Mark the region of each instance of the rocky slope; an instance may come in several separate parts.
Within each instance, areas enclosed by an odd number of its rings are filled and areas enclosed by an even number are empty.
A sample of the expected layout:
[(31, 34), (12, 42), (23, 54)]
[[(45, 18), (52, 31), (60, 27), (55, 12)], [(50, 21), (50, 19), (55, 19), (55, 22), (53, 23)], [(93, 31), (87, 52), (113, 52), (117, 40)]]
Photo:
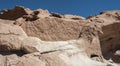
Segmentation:
[(50, 13), (46, 10), (38, 9), (33, 11), (27, 8), (21, 7), (22, 6), (17, 6), (13, 9), (9, 10), (7, 9), (0, 12), (0, 66), (119, 66), (120, 60), (120, 44), (119, 40), (120, 32), (119, 28), (120, 18), (120, 11), (109, 11), (100, 13), (100, 15), (95, 16), (91, 16), (87, 18), (84, 18), (80, 16), (73, 15), (67, 14), (63, 15), (56, 13)]

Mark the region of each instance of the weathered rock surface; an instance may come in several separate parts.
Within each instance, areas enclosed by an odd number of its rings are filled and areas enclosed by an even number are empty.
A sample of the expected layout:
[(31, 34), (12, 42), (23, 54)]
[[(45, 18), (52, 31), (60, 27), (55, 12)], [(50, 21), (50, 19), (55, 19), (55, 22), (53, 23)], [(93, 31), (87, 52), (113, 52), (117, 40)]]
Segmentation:
[(119, 40), (119, 30), (119, 26), (120, 18), (119, 20), (120, 15), (119, 11), (113, 11), (103, 12), (99, 15), (97, 16), (93, 16), (86, 19), (82, 17), (73, 15), (61, 15), (57, 13), (50, 13), (46, 10), (39, 9), (34, 11), (32, 11), (29, 9), (23, 7), (17, 6), (14, 9), (10, 10), (3, 10), (0, 15), (0, 66), (117, 66), (120, 62), (120, 50), (119, 45), (120, 47)]
[[(47, 16), (43, 18), (44, 17), (39, 17), (38, 19), (33, 21), (29, 20), (26, 21), (27, 18), (22, 17), (17, 19), (14, 24), (17, 25), (21, 26), (25, 32), (26, 32), (28, 36), (32, 36), (40, 38), (41, 40), (50, 41), (58, 41), (73, 40), (73, 39), (78, 40), (80, 38), (85, 38), (86, 41), (88, 41), (88, 45), (86, 45), (84, 46), (88, 48), (87, 49), (86, 51), (89, 57), (93, 54), (94, 55), (102, 56), (101, 55), (101, 51), (99, 51), (100, 47), (99, 41), (98, 38), (97, 33), (101, 31), (100, 27), (99, 27), (97, 22), (93, 22), (93, 23), (88, 20), (85, 20), (84, 18), (76, 16), (68, 15), (62, 15), (64, 16), (57, 14), (56, 13), (57, 17), (56, 17), (54, 12), (54, 16), (52, 15), (53, 13), (50, 15), (48, 14), (51, 14), (47, 11), (41, 10), (42, 12), (42, 14), (40, 12), (39, 14), (40, 10), (36, 10), (36, 11), (31, 12), (33, 13), (37, 13), (35, 12), (38, 11), (38, 12), (39, 13), (35, 14), (36, 16), (41, 15), (43, 15), (43, 16), (47, 14)], [(80, 18), (77, 20), (75, 20), (71, 18)], [(58, 16), (58, 15), (62, 17), (60, 19)], [(93, 47), (95, 48), (93, 49), (92, 49)], [(28, 16), (30, 15), (25, 15)], [(97, 46), (95, 47), (93, 46)], [(96, 48), (96, 52), (95, 50)], [(93, 45), (90, 45), (91, 44)], [(93, 50), (95, 51), (92, 51)]]
[(26, 53), (30, 53), (38, 51), (37, 45), (39, 44), (36, 42), (40, 41), (40, 39), (33, 37), (28, 37), (24, 31), (23, 31), (21, 27), (15, 25), (11, 25), (0, 23), (0, 49), (1, 53), (5, 51), (6, 52), (10, 51), (11, 52), (20, 51), (24, 51)]
[(120, 58), (119, 54), (117, 52), (118, 55), (115, 55), (116, 52), (120, 50), (120, 11), (118, 10), (114, 11), (110, 11), (102, 12), (100, 15), (92, 17), (91, 19), (90, 17), (91, 21), (99, 21), (103, 22), (103, 24), (102, 28), (103, 34), (100, 34), (100, 39), (102, 52), (105, 59), (110, 60), (111, 59), (114, 61), (112, 62), (120, 63), (120, 59), (118, 58)]
[(16, 50), (20, 49), (21, 43), (22, 45), (21, 40), (23, 40), (23, 38), (27, 36), (25, 32), (23, 31), (21, 27), (13, 25), (9, 25), (1, 23), (0, 24), (0, 51), (9, 51)]

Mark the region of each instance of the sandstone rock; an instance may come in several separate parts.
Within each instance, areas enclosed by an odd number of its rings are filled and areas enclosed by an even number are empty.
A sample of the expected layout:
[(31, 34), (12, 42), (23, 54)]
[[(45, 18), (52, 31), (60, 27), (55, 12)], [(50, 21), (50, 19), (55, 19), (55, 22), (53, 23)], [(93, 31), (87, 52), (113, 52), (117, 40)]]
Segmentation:
[(16, 21), (10, 20), (0, 19), (0, 23), (11, 24), (11, 25)]
[[(0, 66), (107, 66), (109, 65), (118, 66), (120, 62), (119, 57), (120, 59), (119, 50), (120, 50), (119, 45), (120, 47), (119, 38), (119, 29), (120, 15), (119, 11), (110, 11), (104, 12), (97, 16), (92, 16), (86, 19), (79, 16), (71, 15), (62, 15), (55, 13), (51, 13), (51, 14), (46, 10), (39, 9), (37, 10), (32, 11), (23, 7), (16, 6), (13, 10), (4, 10), (0, 15)], [(103, 34), (100, 33), (102, 33), (101, 28), (103, 29)], [(113, 62), (108, 61), (109, 59)], [(17, 16), (15, 15), (18, 14)], [(10, 16), (12, 17), (7, 17)]]
[(22, 30), (23, 29), (18, 26), (13, 25), (9, 25), (1, 23), (0, 24), (0, 51), (7, 51), (16, 50), (20, 49), (22, 43), (21, 42), (23, 38), (27, 37), (26, 33)]
[(110, 59), (114, 59), (113, 62), (116, 62), (116, 60), (118, 64), (118, 61), (117, 61), (119, 57), (117, 55), (117, 58), (115, 58), (115, 55), (114, 55), (116, 51), (118, 51), (120, 48), (120, 42), (119, 41), (120, 37), (120, 33), (119, 35), (120, 29), (119, 31), (120, 27), (120, 18), (119, 20), (120, 15), (120, 11), (118, 10), (114, 11), (110, 11), (102, 12), (101, 14), (90, 18), (91, 21), (94, 21), (103, 22), (102, 31), (103, 29), (103, 34), (100, 34), (100, 39), (102, 52), (105, 59), (109, 60)]
[[(8, 43), (5, 43), (5, 45), (3, 45), (9, 47), (9, 48), (4, 48), (4, 49), (1, 49), (1, 51), (4, 51), (3, 53), (2, 52), (0, 52), (3, 55), (8, 58), (7, 59), (9, 59), (9, 60), (6, 60), (4, 62), (1, 63), (4, 64), (7, 62), (7, 65), (9, 66), (9, 65), (15, 65), (15, 66), (28, 66), (29, 65), (30, 66), (30, 65), (39, 66), (40, 64), (41, 66), (45, 66), (46, 65), (46, 66), (61, 66), (62, 65), (62, 66), (79, 66), (79, 65), (83, 65), (87, 63), (85, 61), (82, 62), (81, 60), (83, 59), (81, 59), (81, 55), (83, 54), (85, 57), (88, 57), (88, 55), (86, 54), (86, 51), (87, 49), (86, 48), (88, 48), (88, 47), (85, 47), (85, 44), (87, 45), (90, 45), (90, 42), (93, 42), (91, 40), (89, 40), (90, 38), (87, 37), (84, 37), (84, 34), (81, 34), (81, 39), (78, 40), (69, 40), (69, 41), (54, 41), (54, 42), (51, 42), (51, 41), (43, 41), (37, 38), (33, 38), (33, 37), (27, 37), (27, 35), (24, 32), (22, 32), (22, 30), (21, 30), (21, 33), (17, 33), (18, 32), (12, 31), (13, 28), (14, 30), (19, 30), (20, 31), (20, 29), (19, 28), (15, 28), (13, 26), (10, 25), (4, 24), (1, 23), (1, 25), (4, 25), (4, 28), (5, 28), (9, 26), (9, 28), (8, 27), (6, 31), (2, 31), (3, 30), (3, 26), (1, 26), (1, 34), (3, 32), (5, 35), (1, 35), (1, 40), (8, 40)], [(38, 57), (33, 56), (34, 54), (33, 54), (34, 52), (40, 52), (41, 54), (36, 54), (42, 57), (40, 59)], [(22, 54), (21, 57), (19, 57), (20, 55), (17, 54), (18, 51), (23, 51), (23, 53), (25, 52), (25, 53), (30, 53), (30, 55), (29, 54)], [(9, 51), (11, 53), (6, 55), (5, 51)], [(77, 62), (76, 64), (75, 61), (81, 61), (81, 63)], [(53, 54), (52, 55), (48, 53), (51, 53), (54, 52), (55, 54)], [(1, 45), (4, 44), (4, 42), (1, 42)], [(17, 55), (11, 55), (11, 54), (17, 54)], [(94, 62), (88, 58), (90, 60), (90, 62)], [(12, 34), (8, 32), (11, 31), (12, 33)], [(93, 66), (94, 64), (91, 64), (91, 66)], [(7, 32), (7, 30), (10, 30)], [(12, 45), (12, 46), (9, 46), (9, 45)], [(13, 51), (16, 51), (16, 52), (13, 52)], [(92, 37), (92, 35), (90, 35)], [(93, 38), (91, 38), (92, 40)], [(56, 54), (58, 55), (56, 56)], [(54, 58), (56, 56), (56, 58)], [(5, 59), (4, 57), (3, 59)], [(14, 60), (13, 58), (15, 58)], [(67, 58), (67, 60), (65, 58)], [(15, 26), (18, 27), (18, 26)], [(15, 37), (14, 34), (15, 34)], [(13, 38), (13, 41), (12, 41)], [(88, 40), (88, 41), (85, 40)], [(32, 55), (32, 58), (31, 55)], [(43, 61), (46, 60), (46, 61)], [(63, 64), (60, 63), (63, 63)], [(102, 64), (102, 63), (99, 63)], [(9, 28), (11, 28), (9, 29)], [(13, 36), (12, 35), (13, 34)], [(5, 38), (5, 37), (7, 37)], [(85, 43), (85, 42), (87, 42)], [(87, 43), (89, 43), (87, 44)], [(7, 45), (7, 44), (9, 44)], [(80, 46), (82, 46), (80, 47)], [(6, 49), (4, 50), (4, 49)], [(41, 55), (42, 54), (42, 56)], [(7, 55), (9, 55), (7, 56)], [(46, 55), (44, 56), (44, 55)], [(76, 56), (76, 55), (78, 55)], [(58, 58), (57, 57), (58, 56)], [(79, 60), (78, 59), (79, 58)], [(52, 59), (54, 59), (52, 60)], [(8, 33), (9, 33), (9, 34)], [(87, 33), (86, 33), (87, 34)], [(17, 34), (17, 35), (16, 35)], [(10, 36), (11, 36), (11, 37)], [(12, 38), (11, 37), (12, 37)], [(83, 38), (83, 39), (82, 39)], [(87, 38), (88, 38), (88, 39)], [(5, 41), (6, 42), (6, 41)], [(2, 48), (2, 47), (1, 47)], [(4, 54), (3, 53), (4, 53)], [(90, 53), (89, 53), (90, 54)], [(19, 58), (18, 57), (19, 57)], [(49, 59), (50, 58), (50, 59)], [(37, 62), (37, 63), (36, 63)], [(54, 63), (54, 64), (53, 63)], [(95, 64), (96, 65), (96, 64)], [(99, 65), (99, 64), (98, 65)], [(104, 64), (103, 64), (104, 65)]]
[(5, 59), (1, 54), (0, 57), (0, 66), (5, 66)]
[(86, 18), (78, 16), (74, 15), (66, 14), (62, 16), (64, 17), (63, 18), (76, 20), (82, 20)]
[(16, 66), (19, 62), (18, 61), (19, 57), (15, 54), (7, 56), (6, 57), (5, 59), (7, 60), (5, 62), (6, 66)]
[(39, 47), (40, 42), (41, 40), (35, 37), (27, 37), (29, 38), (25, 38), (22, 42), (23, 42), (22, 46), (22, 50), (25, 50), (23, 51), (27, 53), (40, 52), (41, 51)]
[[(80, 38), (85, 38), (87, 42), (88, 40), (89, 42), (89, 44), (85, 45), (90, 49), (85, 52), (88, 52), (90, 58), (91, 53), (92, 54), (101, 55), (101, 51), (99, 51), (100, 47), (99, 40), (96, 39), (98, 39), (97, 34), (100, 30), (98, 27), (95, 27), (94, 23), (86, 22), (74, 22), (70, 21), (70, 23), (66, 21), (62, 21), (61, 19), (55, 18), (42, 19), (44, 18), (37, 20), (34, 22), (26, 22), (24, 21), (21, 25), (21, 26), (28, 35), (31, 36), (37, 37), (41, 39), (42, 40), (56, 41), (57, 39), (57, 41), (60, 40), (60, 41), (62, 40), (66, 41), (64, 40), (76, 39), (76, 40)], [(61, 23), (57, 25), (56, 22), (57, 22), (58, 24), (60, 19), (63, 23), (63, 24)], [(92, 49), (94, 45), (95, 46), (97, 47), (94, 49)], [(56, 20), (52, 22), (51, 20)], [(96, 48), (96, 52), (93, 52), (95, 51)], [(91, 51), (91, 50), (95, 50), (93, 51)], [(63, 27), (65, 28), (60, 28)], [(65, 22), (65, 26), (64, 24)], [(57, 26), (54, 26), (55, 25)], [(75, 25), (77, 26), (74, 26)], [(51, 27), (52, 26), (54, 27)]]
[[(33, 13), (39, 17), (39, 18), (43, 18), (48, 17), (51, 15), (48, 10), (47, 10), (38, 9), (33, 12)], [(39, 14), (36, 14), (37, 13)]]
[(40, 44), (36, 42), (39, 42), (37, 41), (41, 42), (40, 41), (40, 39), (32, 37), (28, 37), (24, 31), (23, 31), (21, 27), (13, 25), (11, 25), (0, 23), (0, 51), (3, 51), (1, 52), (6, 51), (4, 52), (11, 51), (9, 52), (13, 51), (11, 52), (15, 51), (13, 52), (18, 51), (25, 51), (23, 52), (28, 53), (37, 52), (38, 51), (37, 44)]
[(40, 58), (40, 59), (45, 62), (46, 66), (72, 66), (71, 63), (67, 62), (66, 63), (67, 59), (66, 60), (65, 62), (59, 55), (59, 53), (53, 52), (54, 53), (50, 53), (42, 54)]
[[(42, 42), (42, 44), (40, 46), (41, 52), (44, 56), (44, 54), (53, 53), (57, 53), (55, 52), (60, 53), (56, 55), (59, 56), (61, 59), (62, 57), (62, 59), (65, 63), (70, 65), (71, 66), (81, 66), (79, 65), (86, 66), (84, 65), (91, 66), (97, 66), (101, 65), (102, 66), (106, 66), (106, 64), (102, 63), (104, 64), (94, 61), (91, 60), (86, 53), (86, 51), (88, 47), (85, 47), (83, 44), (85, 43), (86, 45), (85, 40), (79, 39), (81, 40), (74, 40), (64, 41), (50, 42), (46, 42), (48, 41)], [(75, 46), (78, 42), (79, 45)], [(81, 48), (76, 47), (78, 46), (81, 46)], [(85, 62), (87, 59), (87, 63)], [(87, 64), (90, 63), (92, 64)], [(55, 58), (54, 60), (56, 60)], [(57, 64), (56, 66), (58, 66)]]
[[(15, 65), (17, 66), (46, 66), (44, 62), (39, 59), (39, 57), (37, 57), (33, 54), (29, 54), (24, 56), (22, 56), (19, 60), (18, 59), (19, 63)], [(39, 56), (38, 53), (37, 55)]]
[[(39, 38), (43, 40), (55, 41), (58, 40), (56, 41), (61, 40), (68, 40), (73, 39), (86, 38), (86, 41), (90, 41), (89, 43), (83, 46), (80, 46), (88, 49), (86, 51), (89, 57), (92, 55), (98, 55), (99, 58), (101, 55), (101, 51), (97, 51), (100, 49), (100, 46), (98, 38), (96, 35), (97, 35), (97, 31), (98, 32), (101, 30), (97, 27), (97, 23), (95, 26), (95, 23), (90, 23), (89, 20), (82, 20), (81, 18), (81, 21), (67, 21), (62, 19), (56, 18), (52, 18), (48, 17), (46, 18), (41, 18), (35, 21), (27, 21), (27, 22), (23, 19), (22, 18), (16, 21), (15, 24), (20, 25), (29, 36), (34, 36)], [(96, 47), (95, 49), (91, 49), (95, 46)], [(76, 16), (72, 16), (71, 14), (71, 18), (74, 17)], [(96, 49), (96, 51), (94, 50)], [(62, 28), (63, 27), (65, 28)], [(86, 36), (87, 35), (89, 36)], [(44, 43), (43, 44), (44, 46)], [(90, 45), (91, 44), (93, 45)]]
[(115, 55), (119, 55), (120, 57), (120, 50), (117, 50), (115, 53)]
[(9, 25), (1, 23), (0, 24), (0, 34), (3, 35), (12, 35), (25, 36), (26, 37), (27, 36), (25, 32), (23, 31), (21, 27), (14, 25)]

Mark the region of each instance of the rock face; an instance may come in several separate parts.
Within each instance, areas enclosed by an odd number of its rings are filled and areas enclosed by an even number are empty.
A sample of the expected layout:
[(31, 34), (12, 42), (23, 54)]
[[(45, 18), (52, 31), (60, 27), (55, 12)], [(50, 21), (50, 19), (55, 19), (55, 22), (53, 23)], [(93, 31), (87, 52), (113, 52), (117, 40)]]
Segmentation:
[[(14, 25), (10, 25), (2, 23), (0, 23), (1, 28), (0, 35), (0, 55), (1, 53), (0, 60), (0, 66), (8, 66), (12, 65), (19, 66), (38, 66), (76, 66), (85, 65), (85, 64), (89, 65), (89, 64), (84, 61), (80, 61), (86, 58), (89, 62), (89, 63), (93, 63), (89, 66), (105, 65), (107, 65), (103, 63), (93, 64), (95, 63), (94, 62), (98, 63), (96, 62), (98, 61), (92, 61), (89, 57), (90, 54), (91, 56), (91, 53), (97, 54), (98, 60), (99, 58), (101, 62), (100, 55), (101, 57), (100, 51), (94, 51), (90, 48), (90, 43), (94, 45), (94, 42), (88, 39), (93, 39), (94, 41), (94, 37), (92, 38), (84, 37), (84, 34), (81, 34), (81, 38), (77, 40), (59, 41), (53, 41), (55, 42), (47, 41), (43, 41), (37, 38), (33, 37), (28, 37), (22, 29), (18, 26)], [(75, 61), (79, 61), (82, 63), (77, 62)], [(99, 47), (96, 49), (100, 49)], [(98, 45), (96, 44), (95, 44), (96, 46)], [(57, 58), (54, 58), (55, 57)]]
[(110, 11), (102, 12), (100, 15), (90, 18), (92, 21), (96, 21), (95, 20), (103, 22), (103, 24), (102, 29), (104, 34), (101, 35), (100, 33), (100, 39), (102, 52), (105, 59), (110, 60), (111, 59), (114, 61), (112, 62), (120, 63), (120, 58), (119, 60), (120, 56), (118, 52), (116, 56), (116, 51), (117, 53), (120, 49), (120, 40), (119, 42), (120, 36), (120, 11), (119, 10), (117, 11)]
[(16, 6), (14, 9), (10, 10), (3, 10), (0, 14), (0, 66), (118, 66), (120, 62), (119, 56), (120, 58), (119, 38), (119, 23), (120, 11), (114, 11), (102, 12), (100, 15), (96, 16), (88, 17), (87, 19), (79, 16), (73, 15), (61, 15), (57, 13), (50, 13), (46, 10), (39, 9), (37, 10), (31, 11), (30, 9), (19, 6)]
[[(63, 19), (62, 16), (63, 15), (55, 14), (58, 16), (58, 15), (62, 17), (60, 19), (60, 17), (56, 17), (54, 12), (54, 17), (52, 14), (50, 15), (43, 18), (44, 17), (38, 17), (38, 19), (33, 21), (29, 20), (26, 18), (22, 17), (17, 19), (14, 24), (17, 25), (21, 26), (25, 32), (26, 32), (28, 36), (32, 36), (40, 38), (41, 40), (48, 41), (59, 41), (74, 40), (74, 39), (77, 40), (80, 38), (84, 38), (87, 42), (88, 40), (88, 45), (85, 45), (85, 47), (88, 47), (86, 51), (89, 57), (93, 54), (94, 56), (94, 54), (100, 56), (101, 56), (101, 51), (99, 51), (100, 47), (100, 46), (97, 34), (101, 31), (100, 26), (99, 28), (98, 23), (92, 23), (88, 20), (86, 20), (77, 16), (68, 15), (64, 15)], [(38, 9), (38, 14), (36, 14), (36, 16), (41, 15), (40, 11)], [(44, 14), (45, 15), (46, 15), (46, 11), (42, 10)], [(75, 21), (73, 18), (79, 18), (78, 20), (75, 19)], [(97, 50), (93, 52), (90, 50), (95, 50), (95, 49)], [(34, 14), (37, 11), (33, 11)], [(89, 44), (93, 44), (92, 46)], [(92, 49), (93, 47), (94, 47), (94, 49)], [(28, 16), (30, 15), (25, 15)], [(95, 47), (94, 46), (96, 46), (96, 49)], [(47, 14), (48, 15), (48, 11)]]

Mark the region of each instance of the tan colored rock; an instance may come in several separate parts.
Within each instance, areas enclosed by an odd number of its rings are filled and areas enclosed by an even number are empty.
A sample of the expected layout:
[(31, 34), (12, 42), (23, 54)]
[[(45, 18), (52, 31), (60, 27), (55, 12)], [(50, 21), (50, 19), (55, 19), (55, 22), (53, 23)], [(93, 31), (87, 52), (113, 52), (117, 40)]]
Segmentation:
[[(66, 41), (64, 40), (69, 40), (76, 39), (76, 40), (80, 38), (85, 38), (86, 41), (89, 41), (89, 43), (83, 47), (87, 47), (88, 50), (86, 51), (88, 54), (90, 58), (91, 53), (92, 54), (101, 55), (100, 46), (98, 38), (97, 33), (100, 32), (100, 28), (96, 26), (98, 25), (96, 23), (96, 25), (93, 23), (88, 22), (90, 21), (86, 22), (82, 22), (76, 21), (78, 22), (68, 21), (64, 21), (58, 18), (49, 18), (45, 19), (41, 18), (41, 19), (31, 22), (22, 22), (21, 26), (26, 33), (30, 36), (32, 36), (40, 38), (42, 40), (56, 41), (61, 40), (59, 41), (63, 40)], [(95, 49), (91, 49), (95, 46), (96, 47)], [(16, 22), (16, 24), (19, 24), (19, 22)], [(60, 22), (62, 21), (62, 23), (58, 23)], [(95, 51), (90, 51), (93, 50)], [(96, 49), (96, 51), (94, 50)], [(62, 28), (63, 27), (65, 28)]]
[[(53, 52), (54, 53), (50, 53), (42, 54), (40, 58), (40, 59), (45, 62), (46, 66), (72, 66), (71, 63), (66, 63), (59, 55), (59, 53)], [(67, 62), (67, 59), (66, 60)]]
[[(32, 11), (23, 7), (16, 6), (13, 10), (4, 10), (0, 15), (0, 66), (107, 66), (109, 65), (118, 66), (119, 62), (119, 45), (120, 47), (119, 40), (119, 29), (120, 15), (119, 11), (109, 11), (99, 14), (101, 15), (96, 16), (92, 16), (86, 19), (79, 16), (71, 15), (62, 15), (55, 13), (51, 13), (51, 14), (46, 10), (39, 9), (34, 11)], [(105, 34), (100, 34), (100, 41), (99, 42), (99, 38), (98, 33), (102, 33), (101, 28), (103, 28), (103, 33)], [(18, 17), (14, 14), (18, 14), (19, 13)], [(112, 61), (105, 60), (108, 59)], [(8, 17), (8, 16), (12, 16), (13, 17)], [(102, 54), (101, 52), (102, 49)]]
[[(4, 46), (6, 46), (10, 48), (11, 49), (9, 49), (4, 48), (5, 50), (6, 51), (12, 52), (10, 54), (10, 55), (7, 56), (5, 52), (4, 53), (3, 55), (3, 53), (1, 54), (8, 58), (10, 60), (6, 60), (3, 62), (2, 62), (4, 65), (6, 61), (7, 63), (7, 65), (24, 66), (29, 66), (27, 65), (31, 66), (29, 65), (40, 66), (38, 65), (44, 66), (46, 63), (46, 66), (62, 66), (60, 65), (65, 66), (76, 66), (83, 65), (80, 63), (86, 64), (86, 63), (84, 60), (82, 63), (81, 59), (82, 61), (82, 56), (80, 55), (84, 55), (87, 59), (87, 56), (91, 63), (92, 62), (94, 61), (90, 60), (87, 54), (86, 51), (88, 47), (83, 46), (85, 45), (91, 45), (89, 44), (93, 41), (89, 40), (91, 35), (91, 39), (93, 39), (91, 34), (89, 37), (83, 37), (85, 36), (85, 32), (84, 34), (81, 34), (81, 39), (77, 40), (61, 41), (53, 41), (55, 42), (47, 41), (41, 41), (40, 39), (31, 37), (27, 37), (24, 33), (23, 31), (23, 33), (19, 33), (15, 32), (15, 37), (14, 35), (14, 31), (12, 31), (12, 29), (16, 30), (10, 25), (0, 23), (5, 26), (4, 27), (5, 28), (9, 26), (10, 29), (7, 28), (7, 30), (11, 30), (11, 31), (13, 35), (13, 37), (11, 34), (6, 35), (10, 31), (6, 32), (8, 31), (3, 31), (1, 30), (1, 34), (3, 32), (5, 35), (0, 35), (4, 37), (1, 37), (1, 40), (8, 40), (9, 42), (5, 44), (9, 44)], [(38, 57), (32, 56), (31, 58), (31, 55), (35, 55), (32, 53), (34, 52), (39, 52), (41, 53), (43, 58), (39, 59)], [(30, 53), (32, 54), (28, 55), (30, 54), (27, 54), (27, 57), (26, 54), (21, 55), (21, 57), (17, 58), (17, 56), (20, 56), (16, 53), (19, 51), (21, 51), (22, 50), (26, 53)], [(77, 62), (76, 64), (75, 61), (81, 61), (81, 63)], [(52, 53), (53, 51), (55, 54), (50, 54), (48, 53)], [(88, 40), (88, 44), (87, 44), (86, 40)], [(13, 52), (13, 50), (16, 50), (16, 52)], [(11, 54), (17, 54), (15, 56)], [(1, 42), (1, 44), (3, 43), (4, 45), (4, 42)], [(1, 50), (3, 51), (4, 51), (4, 50), (2, 48)], [(93, 64), (91, 64), (91, 66), (95, 65)], [(2, 29), (3, 28), (1, 25), (1, 29)], [(21, 29), (16, 28), (19, 30)], [(12, 37), (12, 38), (10, 37), (11, 35)], [(55, 58), (54, 58), (55, 56), (57, 57)], [(65, 59), (66, 57), (67, 59), (67, 60)], [(79, 60), (76, 59), (80, 58), (79, 59)], [(8, 45), (13, 45), (11, 46)], [(41, 54), (36, 54), (39, 55)], [(17, 25), (16, 27), (18, 27)], [(12, 40), (13, 38), (13, 42)], [(91, 54), (90, 52), (89, 54)], [(45, 53), (45, 57), (44, 55)], [(55, 55), (57, 54), (57, 56)], [(87, 32), (86, 33), (87, 35)], [(44, 61), (45, 60), (47, 61)], [(64, 64), (61, 64), (62, 63)]]
[(33, 37), (27, 37), (29, 38), (25, 38), (22, 42), (23, 42), (22, 46), (22, 50), (24, 50), (24, 52), (29, 53), (37, 52), (41, 52), (39, 45), (41, 40), (39, 38)]
[(102, 31), (103, 29), (103, 34), (100, 34), (100, 39), (101, 45), (102, 53), (105, 59), (110, 60), (111, 59), (114, 61), (112, 62), (120, 63), (120, 61), (117, 59), (120, 58), (120, 57), (115, 55), (118, 50), (120, 50), (120, 41), (119, 43), (120, 35), (120, 10), (117, 10), (113, 11), (106, 11), (101, 13), (101, 14), (90, 18), (91, 21), (103, 22)]
[(0, 56), (0, 66), (5, 66), (5, 56), (4, 58), (1, 54)]
[(12, 35), (25, 36), (26, 37), (27, 36), (25, 32), (23, 31), (21, 27), (14, 25), (9, 25), (1, 23), (0, 24), (0, 35)]
[(34, 11), (33, 14), (37, 15), (39, 18), (43, 18), (51, 16), (50, 15), (50, 14), (48, 10), (46, 10), (38, 9)]
[(39, 49), (37, 47), (39, 43), (37, 42), (40, 42), (40, 39), (32, 37), (28, 37), (24, 31), (23, 31), (21, 27), (14, 25), (10, 25), (2, 23), (0, 23), (0, 51), (8, 51), (6, 52), (13, 51), (11, 52), (16, 51), (23, 51), (27, 53), (30, 53), (39, 51)]
[(18, 66), (46, 66), (44, 62), (39, 59), (39, 57), (38, 53), (36, 57), (35, 54), (29, 54), (24, 56), (23, 56), (19, 59), (19, 63), (15, 65)]
[[(55, 53), (59, 53), (56, 55), (60, 57), (61, 58), (62, 58), (63, 61), (67, 64), (71, 66), (81, 66), (79, 65), (86, 66), (84, 65), (91, 66), (97, 66), (102, 65), (100, 66), (105, 66), (107, 65), (103, 63), (103, 64), (92, 60), (89, 58), (86, 52), (89, 48), (90, 47), (85, 47), (84, 44), (86, 45), (88, 44), (86, 44), (84, 39), (79, 39), (81, 40), (76, 40), (62, 41), (57, 41), (53, 42), (47, 41), (42, 42), (39, 46), (40, 46), (41, 53), (44, 55), (44, 54)], [(88, 60), (87, 63), (84, 61)], [(81, 46), (81, 48), (79, 47), (78, 49), (78, 46)], [(54, 66), (53, 63), (51, 66), (53, 65)], [(97, 57), (100, 59), (98, 56)], [(54, 60), (56, 60), (55, 58)], [(90, 63), (92, 64), (89, 64)]]
[(23, 29), (18, 26), (13, 25), (9, 25), (1, 23), (0, 24), (0, 51), (8, 51), (20, 49), (22, 42), (21, 41), (26, 37), (27, 37), (26, 33), (22, 30)]
[(0, 23), (11, 24), (12, 24), (16, 21), (10, 20), (0, 19)]
[(66, 14), (62, 16), (64, 17), (63, 18), (76, 20), (82, 20), (86, 18), (78, 16), (74, 15)]
[[(91, 57), (91, 55), (96, 55), (100, 58), (102, 55), (100, 50), (100, 46), (98, 38), (97, 33), (101, 31), (100, 27), (99, 27), (98, 23), (94, 22), (90, 22), (90, 20), (86, 20), (82, 18), (77, 16), (67, 15), (65, 16), (67, 17), (62, 17), (62, 15), (56, 14), (54, 14), (54, 17), (49, 17), (49, 13), (44, 11), (45, 10), (42, 10), (38, 11), (40, 10), (36, 11), (38, 10), (34, 11), (30, 14), (29, 15), (25, 15), (25, 17), (22, 17), (16, 20), (16, 22), (14, 24), (21, 26), (25, 32), (26, 32), (28, 36), (32, 36), (37, 37), (42, 40), (49, 41), (62, 41), (66, 43), (67, 43), (66, 40), (78, 40), (80, 38), (84, 38), (84, 40), (89, 41), (85, 43), (85, 45), (82, 44), (83, 46), (80, 45), (79, 48), (83, 47), (87, 49), (85, 51), (89, 57)], [(40, 14), (42, 15), (42, 13), (44, 14), (43, 17), (46, 13), (48, 16), (44, 17), (45, 18), (40, 17), (36, 20), (30, 21), (35, 17), (33, 17), (34, 15), (37, 16)], [(77, 20), (71, 19), (73, 18), (80, 18), (82, 19), (75, 21)], [(28, 51), (27, 48), (28, 50), (30, 46), (29, 43), (26, 49), (26, 51)], [(60, 42), (55, 42), (55, 44), (59, 43)], [(44, 47), (44, 43), (42, 43), (43, 45)], [(92, 48), (97, 47), (94, 49)], [(50, 50), (52, 50), (51, 47)], [(57, 46), (59, 47), (58, 44)], [(54, 49), (53, 46), (52, 48)], [(26, 20), (27, 18), (27, 22)], [(42, 50), (44, 50), (43, 48)], [(58, 17), (55, 17), (56, 16)], [(31, 20), (28, 20), (29, 19)], [(69, 20), (66, 20), (67, 19)], [(53, 43), (54, 45), (54, 42)]]

